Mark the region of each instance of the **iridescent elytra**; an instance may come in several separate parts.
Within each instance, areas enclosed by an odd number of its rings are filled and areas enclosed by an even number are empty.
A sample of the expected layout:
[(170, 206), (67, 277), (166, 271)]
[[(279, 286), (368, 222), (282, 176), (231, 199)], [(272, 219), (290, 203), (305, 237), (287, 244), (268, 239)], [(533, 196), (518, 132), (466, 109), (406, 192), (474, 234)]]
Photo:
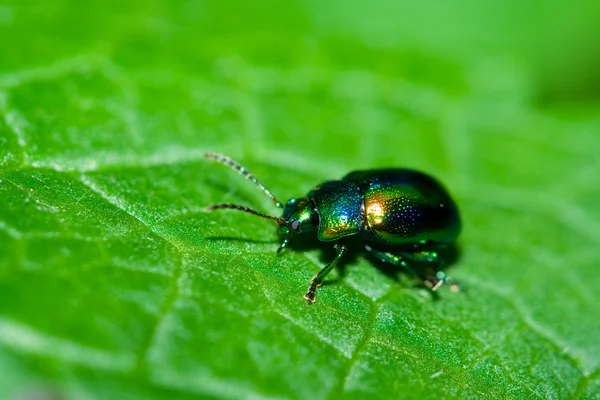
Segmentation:
[[(427, 268), (428, 274), (417, 273), (411, 266), (415, 264), (438, 266), (440, 250), (452, 245), (457, 239), (461, 230), (461, 220), (457, 206), (445, 188), (434, 178), (424, 173), (409, 169), (399, 168), (376, 169), (351, 172), (339, 180), (327, 181), (316, 186), (304, 197), (293, 198), (283, 204), (261, 183), (240, 164), (223, 155), (208, 152), (205, 157), (227, 165), (252, 182), (272, 200), (276, 207), (284, 209), (281, 217), (267, 215), (241, 205), (225, 203), (209, 206), (208, 210), (225, 209), (235, 209), (277, 222), (283, 240), (277, 251), (284, 249), (294, 235), (311, 232), (316, 235), (319, 241), (333, 243), (337, 255), (314, 276), (304, 297), (310, 303), (314, 303), (317, 290), (327, 275), (337, 264), (348, 250), (346, 239), (357, 235), (365, 249), (380, 261), (403, 267), (422, 279), (423, 283), (433, 291), (449, 280), (447, 276), (435, 268)], [(458, 289), (458, 285), (452, 281), (451, 286), (453, 290)]]

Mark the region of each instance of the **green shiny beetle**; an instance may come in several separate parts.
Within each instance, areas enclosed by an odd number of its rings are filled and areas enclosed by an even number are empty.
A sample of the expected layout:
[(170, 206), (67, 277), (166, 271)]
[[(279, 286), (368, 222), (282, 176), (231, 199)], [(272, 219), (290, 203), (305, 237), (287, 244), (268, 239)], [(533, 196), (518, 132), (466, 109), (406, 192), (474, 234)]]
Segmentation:
[[(435, 267), (439, 261), (439, 252), (456, 241), (461, 229), (460, 216), (456, 205), (442, 185), (433, 178), (423, 173), (408, 169), (382, 169), (351, 172), (340, 180), (325, 182), (313, 188), (305, 197), (292, 199), (284, 205), (240, 164), (223, 155), (207, 153), (206, 157), (229, 166), (249, 180), (270, 197), (277, 207), (283, 208), (283, 216), (279, 218), (263, 214), (244, 206), (224, 203), (211, 206), (208, 210), (223, 209), (235, 209), (276, 221), (279, 225), (283, 240), (277, 252), (285, 248), (292, 235), (316, 230), (317, 238), (324, 242), (334, 242), (337, 255), (331, 262), (317, 273), (304, 297), (310, 303), (314, 302), (317, 288), (348, 250), (343, 238), (358, 235), (362, 238), (366, 250), (382, 262), (404, 267), (421, 278), (433, 292), (448, 279), (445, 274), (432, 268), (427, 276), (418, 275), (410, 266), (414, 263), (424, 263)], [(451, 283), (452, 290), (458, 290), (459, 286), (455, 283)]]

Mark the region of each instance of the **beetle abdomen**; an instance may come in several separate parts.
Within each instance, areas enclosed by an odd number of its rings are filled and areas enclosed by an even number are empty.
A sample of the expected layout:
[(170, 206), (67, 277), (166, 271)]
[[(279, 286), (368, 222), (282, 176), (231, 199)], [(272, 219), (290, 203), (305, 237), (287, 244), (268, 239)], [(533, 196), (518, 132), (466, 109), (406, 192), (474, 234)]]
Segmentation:
[(460, 231), (460, 220), (457, 208), (447, 192), (436, 180), (425, 174), (416, 171), (404, 169), (385, 169), (383, 170), (357, 171), (347, 175), (344, 180), (352, 182), (358, 186), (363, 198), (363, 225), (362, 234), (366, 240), (373, 241), (390, 246), (424, 242), (451, 242), (456, 239)]

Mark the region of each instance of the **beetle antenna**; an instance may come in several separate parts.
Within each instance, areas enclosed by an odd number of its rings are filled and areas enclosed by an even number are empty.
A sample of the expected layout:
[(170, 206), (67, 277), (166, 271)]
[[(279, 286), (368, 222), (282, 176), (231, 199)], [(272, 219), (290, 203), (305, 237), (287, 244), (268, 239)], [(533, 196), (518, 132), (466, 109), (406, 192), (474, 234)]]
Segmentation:
[[(227, 165), (240, 174), (244, 177), (252, 182), (270, 198), (274, 202), (275, 206), (279, 208), (283, 208), (283, 204), (261, 183), (240, 164), (229, 157), (220, 154), (212, 153), (206, 153), (204, 156), (209, 159), (211, 159), (223, 164)], [(227, 208), (233, 208), (232, 206)]]
[(267, 215), (256, 211), (247, 207), (239, 205), (226, 203), (219, 204), (213, 205), (207, 208), (210, 212), (217, 209), (233, 209), (241, 211), (255, 215), (265, 219), (267, 219), (275, 221), (281, 225), (289, 226), (288, 222), (282, 218)]

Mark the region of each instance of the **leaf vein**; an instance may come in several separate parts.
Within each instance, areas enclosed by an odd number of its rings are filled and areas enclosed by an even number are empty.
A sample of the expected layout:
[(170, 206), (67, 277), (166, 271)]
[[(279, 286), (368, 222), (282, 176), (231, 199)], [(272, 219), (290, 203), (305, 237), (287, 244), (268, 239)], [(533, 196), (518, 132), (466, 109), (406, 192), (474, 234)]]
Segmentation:
[(142, 347), (136, 359), (136, 368), (140, 370), (147, 370), (147, 359), (160, 328), (176, 301), (180, 298), (181, 292), (180, 288), (181, 284), (180, 280), (184, 278), (182, 257), (183, 251), (179, 245), (164, 235), (150, 224), (138, 217), (133, 212), (129, 211), (124, 201), (120, 200), (116, 197), (108, 194), (98, 187), (91, 179), (81, 174), (80, 181), (110, 204), (115, 207), (121, 210), (134, 219), (143, 224), (148, 230), (156, 235), (175, 251), (177, 255), (176, 267), (171, 280), (171, 285), (168, 293), (161, 307), (161, 310)]
[(55, 337), (43, 332), (37, 331), (26, 325), (0, 317), (0, 342), (14, 350), (60, 360), (75, 364), (93, 368), (97, 368), (109, 371), (130, 372), (134, 365), (134, 355), (126, 353), (116, 353), (92, 348), (67, 340)]

